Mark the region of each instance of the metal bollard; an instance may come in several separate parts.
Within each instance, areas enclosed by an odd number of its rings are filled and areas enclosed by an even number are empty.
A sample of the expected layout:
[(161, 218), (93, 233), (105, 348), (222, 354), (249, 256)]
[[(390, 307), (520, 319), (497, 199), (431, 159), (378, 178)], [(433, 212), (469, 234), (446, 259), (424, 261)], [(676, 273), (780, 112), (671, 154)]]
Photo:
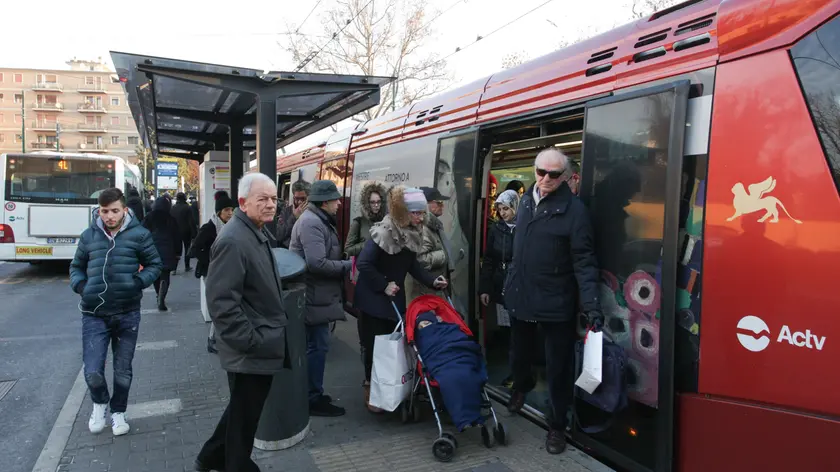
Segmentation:
[(254, 447), (263, 450), (275, 451), (290, 448), (303, 440), (309, 431), (308, 377), (306, 356), (305, 305), (305, 284), (301, 281), (305, 266), (303, 259), (285, 249), (273, 249), (282, 281), (284, 307), (288, 320), (286, 331), (286, 340), (291, 368), (274, 375), (271, 389), (265, 404), (254, 440)]

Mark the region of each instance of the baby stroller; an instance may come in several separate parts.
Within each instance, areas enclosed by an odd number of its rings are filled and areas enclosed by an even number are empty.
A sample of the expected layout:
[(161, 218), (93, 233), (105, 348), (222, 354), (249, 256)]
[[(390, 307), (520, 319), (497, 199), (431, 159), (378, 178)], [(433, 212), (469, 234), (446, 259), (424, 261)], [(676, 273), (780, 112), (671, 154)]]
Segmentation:
[[(448, 304), (437, 296), (426, 295), (416, 298), (409, 306), (404, 320), (395, 304), (395, 310), (404, 327), (406, 341), (417, 357), (417, 363), (415, 381), (409, 398), (401, 404), (402, 421), (407, 423), (410, 419), (419, 420), (419, 397), (422, 393), (421, 386), (425, 387), (426, 401), (430, 402), (440, 434), (433, 444), (433, 453), (436, 459), (442, 462), (451, 461), (458, 446), (456, 436), (443, 430), (440, 413), (445, 405), (454, 406), (448, 410), (460, 431), (467, 427), (480, 426), (482, 439), (485, 447), (491, 448), (495, 442), (502, 445), (506, 444), (506, 430), (498, 420), (485, 388), (487, 380), (486, 368), (480, 346), (472, 339), (472, 333), (447, 296)], [(429, 336), (441, 335), (441, 342), (437, 343), (433, 358), (425, 361), (418, 346), (418, 340), (424, 336), (419, 332), (434, 324), (434, 317), (442, 329), (439, 333), (427, 332)], [(494, 425), (492, 439), (485, 422), (488, 416), (492, 416)], [(460, 359), (461, 365), (466, 365), (467, 372), (457, 372), (455, 363), (459, 362), (456, 357)], [(439, 378), (433, 378), (435, 372)]]

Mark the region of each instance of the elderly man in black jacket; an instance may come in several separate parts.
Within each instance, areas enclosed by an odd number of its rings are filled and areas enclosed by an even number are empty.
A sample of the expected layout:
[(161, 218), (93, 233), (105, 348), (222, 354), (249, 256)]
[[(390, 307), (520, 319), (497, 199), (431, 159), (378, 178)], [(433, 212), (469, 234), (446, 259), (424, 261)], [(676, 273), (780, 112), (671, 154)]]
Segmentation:
[(210, 264), (205, 282), (208, 306), (216, 331), (218, 354), (222, 368), (227, 371), (230, 394), (229, 403), (212, 436), (204, 445), (197, 458), (196, 471), (220, 470), (243, 472), (259, 472), (259, 467), (250, 459), (254, 438), (263, 407), (271, 387), (273, 376), (287, 366), (285, 325), (287, 321), (281, 297), (281, 285), (265, 224), (273, 221), (277, 207), (276, 186), (265, 174), (253, 173), (240, 178), (238, 189), (239, 205), (230, 221), (224, 225), (211, 249)]
[(508, 273), (504, 294), (512, 318), (514, 389), (508, 408), (513, 413), (523, 408), (526, 394), (536, 386), (531, 371), (538, 328), (544, 332), (547, 377), (551, 407), (546, 448), (549, 453), (558, 454), (565, 450), (566, 413), (572, 399), (573, 390), (570, 380), (573, 375), (574, 344), (576, 335), (576, 315), (579, 301), (591, 324), (598, 327), (603, 323), (598, 296), (598, 270), (590, 221), (586, 207), (572, 192), (568, 184), (571, 174), (569, 158), (553, 148), (539, 152), (535, 164), (535, 183), (522, 197), (516, 222), (517, 231), (514, 238), (512, 264)]

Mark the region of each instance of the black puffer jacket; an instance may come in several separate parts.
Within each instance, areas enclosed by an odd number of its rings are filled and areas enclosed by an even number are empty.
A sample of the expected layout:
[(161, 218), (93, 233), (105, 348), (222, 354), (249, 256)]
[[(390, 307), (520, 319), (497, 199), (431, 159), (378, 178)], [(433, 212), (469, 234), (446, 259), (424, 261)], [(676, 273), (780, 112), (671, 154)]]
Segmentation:
[(577, 315), (579, 298), (584, 312), (600, 311), (599, 296), (599, 271), (595, 254), (592, 228), (587, 208), (571, 191), (565, 182), (557, 191), (542, 198), (539, 205), (535, 205), (533, 185), (522, 198), (517, 215), (513, 260), (506, 277), (505, 290), (506, 305), (512, 317), (527, 321), (571, 321)]
[(481, 268), (479, 284), (479, 294), (489, 294), (492, 302), (504, 305), (503, 294), (505, 274), (513, 258), (513, 247), (515, 228), (511, 228), (503, 221), (499, 220), (491, 225), (488, 231), (486, 250)]
[(143, 222), (143, 226), (147, 228), (152, 234), (155, 246), (163, 264), (163, 270), (172, 271), (177, 268), (178, 260), (181, 256), (182, 250), (181, 233), (178, 225), (174, 218), (170, 215), (170, 208), (171, 204), (167, 198), (158, 198), (155, 202), (152, 211), (146, 217)]
[(197, 224), (194, 218), (192, 209), (191, 208), (186, 201), (179, 201), (171, 208), (171, 214), (177, 223), (180, 230), (180, 235), (182, 239), (188, 242), (192, 241), (195, 237), (197, 232)]
[(131, 209), (138, 221), (138, 222), (142, 222), (145, 216), (145, 210), (140, 196), (137, 190), (132, 188), (128, 192), (127, 202), (127, 206)]
[[(73, 291), (81, 296), (80, 308), (85, 315), (106, 316), (139, 310), (142, 297), (142, 290), (150, 285), (159, 277), (162, 265), (149, 231), (142, 227), (137, 219), (129, 216), (130, 219), (112, 240), (106, 233), (100, 219), (96, 217), (90, 227), (82, 233), (70, 269), (70, 284)], [(144, 269), (138, 272), (140, 264)]]

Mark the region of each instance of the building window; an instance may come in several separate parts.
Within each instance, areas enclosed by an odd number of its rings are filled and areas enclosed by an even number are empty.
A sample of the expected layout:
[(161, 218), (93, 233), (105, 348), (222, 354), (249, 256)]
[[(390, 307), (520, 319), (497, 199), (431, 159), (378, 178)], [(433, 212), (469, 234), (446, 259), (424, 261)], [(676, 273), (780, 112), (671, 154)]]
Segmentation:
[(112, 116), (111, 119), (111, 125), (118, 126), (120, 123), (120, 117), (116, 116)]
[(135, 136), (131, 136), (127, 138), (127, 141), (129, 145), (138, 145), (139, 143), (139, 137)]
[(120, 101), (119, 97), (112, 97), (111, 100), (111, 106), (118, 106), (120, 105)]
[(14, 100), (15, 104), (21, 104), (23, 101), (23, 94), (15, 94), (14, 96)]
[(119, 137), (117, 136), (111, 136), (111, 144), (114, 145), (119, 145)]
[(23, 79), (22, 74), (14, 74), (14, 82), (17, 83), (22, 83), (23, 81)]
[(1, 134), (0, 135), (0, 143), (5, 143), (5, 135)]
[(93, 136), (87, 136), (86, 139), (86, 144), (88, 145), (92, 145), (96, 142), (95, 141)]
[(88, 76), (86, 76), (85, 79), (85, 85), (94, 85), (94, 77)]
[(21, 134), (16, 134), (18, 133), (14, 134), (14, 143), (19, 143), (23, 141), (23, 138)]
[[(2, 93), (0, 93), (0, 102), (1, 104), (4, 100), (4, 94)], [(2, 80), (2, 74), (0, 74), (0, 83)]]
[(22, 122), (22, 115), (20, 114), (15, 114), (14, 117), (14, 123), (16, 123), (18, 124)]
[(0, 82), (3, 82), (4, 80), (4, 74), (2, 73), (0, 73)]

